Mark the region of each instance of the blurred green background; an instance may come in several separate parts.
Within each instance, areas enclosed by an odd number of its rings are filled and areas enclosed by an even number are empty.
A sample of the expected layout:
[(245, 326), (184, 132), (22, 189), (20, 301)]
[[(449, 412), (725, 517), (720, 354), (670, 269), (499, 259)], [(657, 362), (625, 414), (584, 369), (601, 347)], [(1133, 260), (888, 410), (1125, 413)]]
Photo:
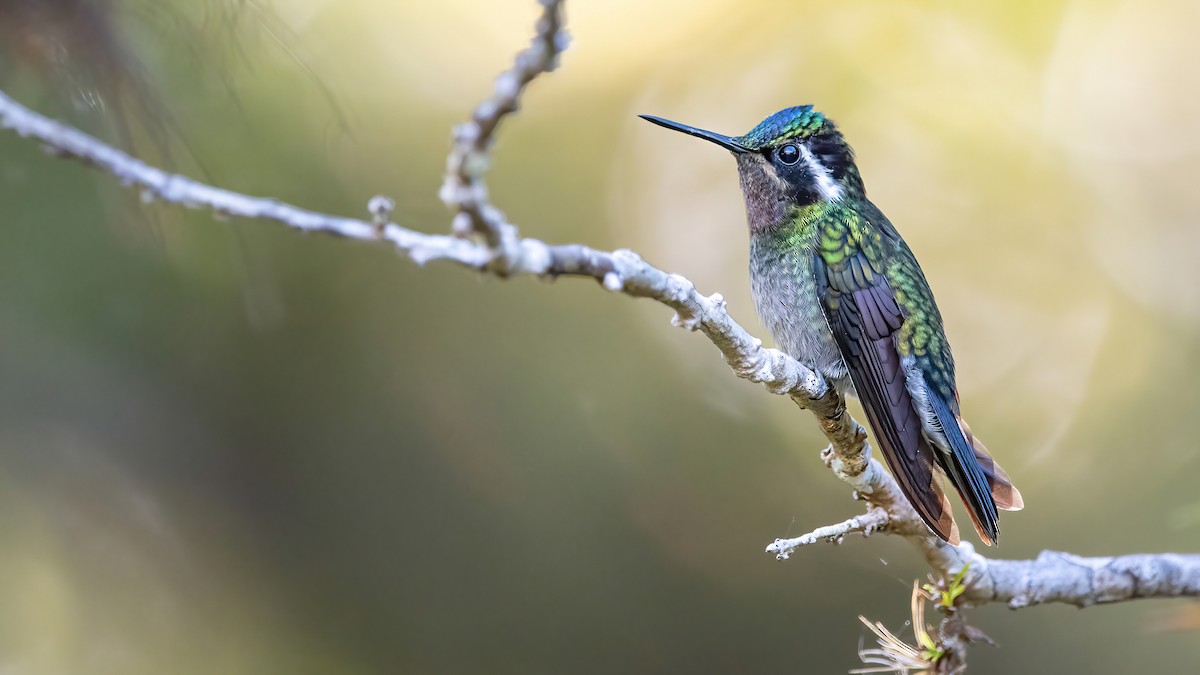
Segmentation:
[[(106, 175), (46, 156), (34, 143), (0, 134), (0, 669), (15, 673), (516, 673), (842, 672), (856, 665), (863, 613), (904, 635), (911, 581), (928, 572), (906, 542), (880, 537), (806, 549), (782, 563), (761, 552), (771, 540), (849, 517), (861, 508), (819, 462), (819, 430), (788, 401), (734, 378), (707, 341), (668, 326), (670, 311), (575, 280), (498, 282), (443, 264), (420, 269), (388, 250), (144, 204)], [(590, 1), (567, 3), (573, 44), (558, 72), (533, 84), (522, 112), (503, 126), (490, 182), (495, 200), (529, 237), (629, 249), (728, 298), (733, 315), (761, 336), (748, 296), (745, 222), (733, 164), (720, 150), (651, 127), (634, 116), (646, 112), (736, 134), (783, 106), (812, 102), (838, 121), (857, 150), (870, 194), (905, 234), (932, 280), (955, 347), (964, 412), (1024, 492), (1028, 509), (1005, 517), (1002, 557), (1028, 557), (1047, 547), (1088, 554), (1199, 549), (1200, 191), (1199, 5), (1194, 2), (793, 2), (758, 0)], [(528, 39), (537, 8), (528, 0), (193, 2), (0, 0), (0, 85), (17, 98), (159, 163), (234, 190), (277, 197), (312, 209), (363, 217), (372, 194), (396, 197), (399, 223), (444, 232), (449, 218), (436, 196), (452, 124), (463, 118)], [(1200, 660), (1197, 630), (1179, 630), (1181, 603), (1144, 602), (1099, 608), (974, 609), (970, 619), (1002, 645), (971, 652), (972, 672), (1186, 672)]]

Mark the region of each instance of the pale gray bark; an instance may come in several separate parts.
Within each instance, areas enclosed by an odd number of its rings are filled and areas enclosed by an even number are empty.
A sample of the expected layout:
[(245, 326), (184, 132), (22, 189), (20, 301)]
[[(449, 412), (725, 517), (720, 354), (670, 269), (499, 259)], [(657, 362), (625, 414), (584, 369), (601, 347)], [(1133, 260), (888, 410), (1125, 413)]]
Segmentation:
[(981, 578), (967, 593), (973, 603), (1004, 602), (1014, 609), (1048, 603), (1067, 603), (1081, 607), (1144, 598), (1184, 596), (1200, 597), (1200, 555), (1141, 554), (1112, 557), (1082, 557), (1062, 552), (1044, 551), (1034, 560), (982, 560), (980, 568), (984, 573)]

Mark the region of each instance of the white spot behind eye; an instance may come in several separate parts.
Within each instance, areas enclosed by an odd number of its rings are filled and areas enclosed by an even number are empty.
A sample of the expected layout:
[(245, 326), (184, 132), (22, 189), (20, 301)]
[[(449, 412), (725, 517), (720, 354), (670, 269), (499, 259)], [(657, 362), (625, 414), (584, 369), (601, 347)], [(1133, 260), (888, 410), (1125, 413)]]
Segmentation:
[(798, 147), (806, 164), (815, 177), (817, 186), (823, 198), (829, 201), (836, 201), (842, 198), (842, 188), (832, 177), (830, 172), (805, 145), (801, 144)]

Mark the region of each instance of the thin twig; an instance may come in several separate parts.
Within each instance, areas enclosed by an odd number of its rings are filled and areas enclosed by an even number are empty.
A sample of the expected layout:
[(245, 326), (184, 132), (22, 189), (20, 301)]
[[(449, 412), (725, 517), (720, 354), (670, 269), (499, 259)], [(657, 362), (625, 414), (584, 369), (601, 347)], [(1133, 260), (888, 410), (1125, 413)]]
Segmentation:
[(512, 67), (497, 78), (492, 96), (476, 107), (470, 120), (456, 126), (453, 131), (454, 144), (447, 160), (447, 168), (440, 194), (442, 199), (456, 214), (452, 224), (454, 234), (462, 236), (478, 235), (486, 242), (491, 254), (488, 264), (489, 270), (503, 277), (517, 272), (522, 265), (521, 256), (528, 251), (521, 247), (516, 226), (509, 223), (503, 213), (490, 203), (484, 177), (491, 164), (490, 153), (496, 130), (504, 118), (516, 112), (525, 89), (536, 77), (556, 69), (560, 55), (567, 45), (568, 39), (563, 26), (562, 0), (540, 0), (543, 7), (530, 47), (518, 54)]
[(889, 514), (881, 509), (873, 509), (866, 513), (834, 525), (820, 527), (806, 534), (791, 539), (778, 539), (766, 547), (766, 552), (775, 554), (778, 559), (787, 559), (798, 548), (820, 542), (841, 543), (846, 535), (860, 533), (867, 537), (874, 533), (886, 531), (889, 520)]

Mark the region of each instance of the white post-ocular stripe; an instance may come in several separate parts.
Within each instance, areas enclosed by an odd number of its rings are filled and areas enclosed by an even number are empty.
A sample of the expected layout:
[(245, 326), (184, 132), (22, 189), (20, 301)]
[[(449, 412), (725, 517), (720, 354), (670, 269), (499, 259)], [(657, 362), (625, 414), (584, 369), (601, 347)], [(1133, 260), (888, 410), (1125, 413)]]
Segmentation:
[(815, 177), (818, 188), (825, 199), (829, 201), (841, 200), (842, 195), (842, 188), (833, 179), (830, 172), (813, 154), (804, 144), (797, 145), (808, 167)]

